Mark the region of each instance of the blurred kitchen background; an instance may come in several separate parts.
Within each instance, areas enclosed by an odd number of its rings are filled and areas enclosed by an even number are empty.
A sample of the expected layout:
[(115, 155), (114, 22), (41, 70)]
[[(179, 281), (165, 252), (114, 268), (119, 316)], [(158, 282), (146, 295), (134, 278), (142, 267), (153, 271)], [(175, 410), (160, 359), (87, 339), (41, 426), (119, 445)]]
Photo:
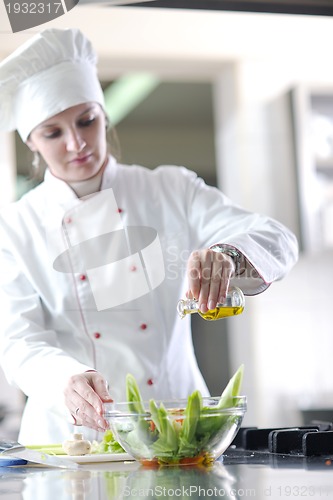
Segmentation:
[[(333, 414), (333, 379), (332, 374), (333, 328), (330, 314), (333, 302), (333, 71), (331, 52), (333, 44), (333, 17), (266, 13), (144, 8), (129, 6), (114, 7), (110, 3), (93, 4), (83, 0), (65, 15), (40, 27), (12, 34), (0, 9), (0, 60), (43, 27), (78, 27), (90, 38), (99, 56), (99, 75), (105, 89), (111, 121), (116, 127), (122, 162), (141, 164), (151, 168), (161, 164), (183, 165), (194, 170), (210, 184), (219, 186), (223, 192), (247, 209), (265, 213), (278, 219), (292, 229), (299, 239), (301, 250), (299, 263), (283, 281), (274, 284), (263, 294), (247, 299), (245, 312), (239, 317), (208, 323), (198, 317), (193, 318), (194, 340), (199, 362), (212, 393), (218, 396), (232, 373), (241, 363), (245, 364), (244, 394), (248, 396), (249, 409), (243, 425), (270, 426), (301, 424), (305, 411), (325, 409)], [(15, 134), (2, 134), (0, 138), (0, 206), (18, 198), (35, 184), (31, 177), (31, 155)], [(24, 401), (21, 391), (9, 386), (0, 370), (0, 434), (16, 436)]]

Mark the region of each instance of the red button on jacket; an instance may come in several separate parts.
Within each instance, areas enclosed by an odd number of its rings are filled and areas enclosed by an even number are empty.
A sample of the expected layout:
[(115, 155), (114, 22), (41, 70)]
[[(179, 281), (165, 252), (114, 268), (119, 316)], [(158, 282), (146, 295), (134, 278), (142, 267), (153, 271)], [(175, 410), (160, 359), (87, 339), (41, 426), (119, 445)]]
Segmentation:
[(97, 332), (95, 332), (94, 335), (95, 338), (98, 339), (101, 337), (101, 333)]

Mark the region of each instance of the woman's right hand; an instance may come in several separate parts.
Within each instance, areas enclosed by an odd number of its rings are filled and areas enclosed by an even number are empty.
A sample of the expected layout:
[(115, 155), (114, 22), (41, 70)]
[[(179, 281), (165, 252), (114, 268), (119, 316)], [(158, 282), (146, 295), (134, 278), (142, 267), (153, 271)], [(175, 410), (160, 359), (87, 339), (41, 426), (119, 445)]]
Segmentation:
[(231, 277), (235, 274), (235, 264), (232, 258), (224, 253), (217, 252), (210, 248), (193, 251), (190, 255), (187, 265), (187, 272), (189, 287), (186, 294), (188, 298), (194, 298), (198, 300), (200, 312), (206, 312), (210, 309), (214, 309), (218, 302), (224, 302), (229, 286)]
[(107, 382), (101, 374), (95, 371), (89, 371), (72, 376), (69, 380), (64, 392), (66, 405), (73, 417), (76, 425), (84, 425), (103, 433), (108, 427), (108, 423), (103, 417), (103, 403), (111, 402), (113, 401), (107, 389)]

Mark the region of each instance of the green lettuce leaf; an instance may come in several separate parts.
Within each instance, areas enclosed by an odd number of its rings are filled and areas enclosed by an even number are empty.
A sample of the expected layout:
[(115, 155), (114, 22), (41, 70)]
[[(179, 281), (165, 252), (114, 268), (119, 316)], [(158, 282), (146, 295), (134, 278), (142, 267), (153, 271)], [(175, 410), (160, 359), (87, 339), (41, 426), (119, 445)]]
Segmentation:
[(124, 453), (125, 451), (116, 439), (115, 439), (113, 434), (111, 430), (108, 430), (104, 433), (102, 441), (99, 443), (94, 451), (94, 453), (102, 454), (107, 453)]

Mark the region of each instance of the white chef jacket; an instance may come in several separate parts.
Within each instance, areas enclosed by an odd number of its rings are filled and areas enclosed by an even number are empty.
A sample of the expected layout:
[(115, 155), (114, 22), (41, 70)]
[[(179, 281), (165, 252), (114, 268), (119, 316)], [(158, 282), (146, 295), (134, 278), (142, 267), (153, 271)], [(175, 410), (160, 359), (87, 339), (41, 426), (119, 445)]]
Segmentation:
[[(99, 371), (108, 381), (111, 395), (116, 401), (125, 400), (125, 378), (128, 371), (136, 377), (144, 399), (183, 398), (197, 388), (206, 396), (208, 390), (197, 365), (192, 342), (189, 317), (181, 320), (176, 313), (177, 302), (186, 290), (186, 264), (191, 251), (220, 242), (234, 246), (246, 256), (250, 277), (237, 280), (246, 295), (259, 293), (288, 272), (297, 259), (297, 243), (294, 235), (280, 223), (265, 216), (250, 213), (235, 205), (217, 189), (206, 185), (196, 174), (182, 167), (164, 166), (151, 170), (136, 165), (128, 166), (120, 164), (111, 156), (102, 178), (101, 192), (79, 200), (68, 184), (46, 171), (44, 182), (16, 202), (3, 209), (0, 216), (1, 364), (8, 381), (22, 390), (28, 397), (23, 416), (19, 440), (23, 443), (49, 443), (63, 441), (73, 429), (73, 422), (63, 400), (63, 391), (70, 376), (92, 369)], [(95, 439), (91, 430), (85, 430), (86, 438)]]

